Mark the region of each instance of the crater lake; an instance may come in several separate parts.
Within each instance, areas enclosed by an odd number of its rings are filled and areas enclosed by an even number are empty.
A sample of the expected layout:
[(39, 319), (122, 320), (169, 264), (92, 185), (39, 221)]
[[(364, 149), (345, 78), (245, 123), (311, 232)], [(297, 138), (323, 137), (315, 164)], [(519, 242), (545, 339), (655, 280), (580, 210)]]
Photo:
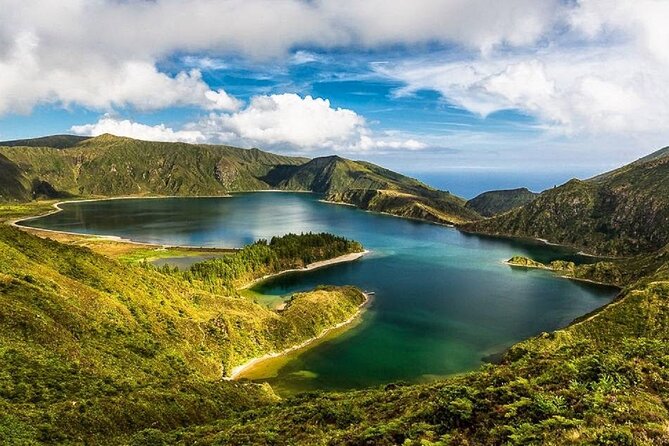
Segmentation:
[(294, 292), (307, 290), (321, 284), (352, 285), (375, 294), (357, 324), (311, 346), (250, 370), (249, 379), (269, 382), (280, 395), (309, 390), (359, 388), (400, 381), (419, 382), (471, 370), (519, 340), (565, 326), (575, 319), (609, 302), (618, 291), (614, 288), (560, 278), (548, 271), (512, 268), (503, 262), (515, 255), (524, 255), (543, 262), (559, 259), (587, 262), (591, 260), (564, 248), (534, 242), (484, 237), (461, 233), (457, 229), (363, 211), (352, 207), (321, 202), (318, 195), (306, 193), (261, 192), (234, 194), (230, 197), (202, 198), (126, 199), (61, 203), (62, 211), (20, 223), (31, 227), (88, 234), (112, 235), (135, 241), (160, 244), (211, 247), (240, 247), (258, 240), (293, 232), (328, 232), (359, 241), (371, 252), (359, 260), (310, 271), (282, 275), (257, 284), (244, 295), (263, 304), (287, 298)]

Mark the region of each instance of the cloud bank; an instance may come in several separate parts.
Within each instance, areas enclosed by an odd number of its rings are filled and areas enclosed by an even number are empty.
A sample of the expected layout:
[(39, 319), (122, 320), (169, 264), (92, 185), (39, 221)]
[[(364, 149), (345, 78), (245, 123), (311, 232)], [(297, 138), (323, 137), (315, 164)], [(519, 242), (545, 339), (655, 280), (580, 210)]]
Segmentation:
[(492, 113), (504, 110), (519, 110), (534, 117), (547, 129), (568, 134), (593, 133), (665, 132), (669, 119), (669, 50), (669, 28), (665, 25), (669, 14), (669, 2), (646, 0), (629, 1), (621, 0), (610, 1), (582, 0), (577, 7), (564, 12), (563, 21), (570, 31), (567, 36), (557, 37), (548, 45), (517, 51), (500, 51), (449, 61), (447, 56), (406, 60), (399, 63), (378, 65), (375, 70), (383, 76), (402, 81), (406, 85), (395, 93), (400, 96), (426, 89), (437, 91), (449, 102), (484, 117)]
[[(37, 105), (48, 104), (57, 107), (79, 107), (111, 114), (76, 130), (90, 135), (112, 127), (119, 133), (192, 141), (224, 142), (299, 151), (322, 149), (357, 151), (415, 149), (431, 146), (440, 138), (371, 130), (369, 121), (355, 111), (333, 107), (326, 99), (286, 94), (256, 95), (245, 104), (221, 89), (209, 87), (201, 73), (225, 68), (228, 60), (269, 61), (278, 64), (305, 64), (320, 60), (321, 55), (341, 48), (368, 54), (378, 52), (381, 63), (372, 65), (373, 74), (402, 83), (396, 95), (411, 95), (422, 89), (438, 91), (444, 101), (483, 117), (504, 110), (516, 110), (531, 117), (531, 126), (543, 135), (569, 136), (599, 144), (616, 140), (618, 147), (636, 137), (646, 146), (669, 138), (669, 44), (669, 2), (660, 0), (511, 0), (500, 2), (485, 0), (249, 0), (127, 0), (0, 0), (0, 115), (28, 113)], [(149, 126), (115, 117), (124, 109), (158, 110), (173, 107), (195, 107), (203, 116), (176, 129), (163, 126)], [(407, 49), (399, 59), (382, 60), (390, 47)], [(478, 148), (489, 135), (464, 135), (473, 142), (461, 146)], [(169, 72), (163, 63), (172, 57), (183, 61)], [(449, 147), (463, 139), (443, 137), (440, 147)]]
[(521, 45), (533, 42), (549, 27), (559, 5), (559, 1), (507, 0), (504, 4), (482, 0), (420, 0), (314, 1), (292, 0), (158, 0), (154, 1), (80, 0), (0, 0), (0, 113), (27, 113), (37, 104), (79, 105), (104, 111), (128, 105), (140, 109), (156, 109), (174, 106), (198, 106), (204, 109), (231, 110), (240, 106), (222, 91), (212, 91), (202, 80), (199, 70), (220, 66), (221, 62), (211, 58), (200, 59), (193, 69), (169, 75), (158, 71), (156, 62), (173, 54), (206, 52), (215, 55), (237, 54), (253, 59), (285, 56), (291, 49), (302, 46), (329, 48), (350, 46), (370, 48), (395, 44), (416, 44), (428, 42), (454, 42), (476, 50), (486, 50), (501, 44)]
[(199, 143), (206, 142), (203, 134), (196, 130), (174, 130), (162, 124), (152, 126), (139, 123), (124, 119), (120, 119), (109, 116), (104, 116), (95, 123), (91, 124), (76, 125), (71, 127), (71, 131), (78, 135), (93, 136), (97, 136), (107, 133), (119, 136), (123, 136), (150, 141)]

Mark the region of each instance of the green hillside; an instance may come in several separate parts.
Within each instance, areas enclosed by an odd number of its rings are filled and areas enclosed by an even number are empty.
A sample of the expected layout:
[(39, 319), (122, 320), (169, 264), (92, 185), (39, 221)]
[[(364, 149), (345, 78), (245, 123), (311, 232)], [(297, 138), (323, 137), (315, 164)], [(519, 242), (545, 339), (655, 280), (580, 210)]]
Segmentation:
[[(353, 287), (328, 287), (294, 295), (285, 310), (277, 313), (238, 296), (235, 290), (241, 284), (266, 274), (361, 249), (357, 243), (325, 234), (293, 235), (259, 242), (220, 259), (203, 262), (184, 272), (123, 263), (81, 248), (41, 239), (6, 225), (0, 227), (0, 438), (5, 444), (392, 445), (669, 445), (669, 244), (656, 247), (652, 234), (662, 234), (666, 226), (657, 226), (664, 211), (667, 157), (661, 154), (587, 181), (573, 181), (544, 193), (528, 205), (481, 223), (497, 233), (512, 235), (503, 224), (535, 209), (524, 221), (532, 227), (535, 218), (574, 245), (591, 240), (609, 240), (589, 247), (625, 247), (640, 254), (578, 266), (564, 261), (545, 265), (519, 256), (511, 260), (517, 266), (549, 269), (568, 277), (617, 284), (623, 291), (611, 304), (580, 319), (568, 327), (521, 342), (507, 351), (499, 364), (489, 364), (476, 371), (427, 384), (390, 383), (382, 387), (352, 392), (314, 392), (280, 400), (268, 386), (220, 380), (234, 367), (255, 356), (292, 346), (355, 314), (365, 297)], [(272, 167), (263, 174), (266, 179), (285, 175), (287, 189), (306, 184), (328, 195), (352, 199), (397, 201), (383, 205), (401, 207), (403, 203), (423, 204), (417, 197), (444, 194), (369, 165), (340, 159), (316, 159), (308, 170), (300, 163)], [(60, 180), (54, 149), (2, 149), (2, 154), (17, 150), (33, 167)], [(9, 217), (30, 211), (30, 205), (2, 204), (3, 215)], [(89, 147), (93, 159), (110, 152), (130, 154), (134, 143), (111, 150)], [(27, 172), (26, 165), (8, 156), (7, 166), (19, 166), (16, 179)], [(593, 238), (607, 221), (614, 223), (607, 229), (608, 239)], [(264, 159), (264, 152), (245, 151), (237, 156)], [(377, 181), (371, 189), (350, 188), (349, 184)], [(250, 160), (246, 171), (263, 172)], [(59, 152), (87, 150), (79, 145)], [(77, 185), (82, 172), (72, 176)]]
[(574, 179), (563, 185), (546, 191), (526, 206), (491, 219), (463, 226), (465, 230), (485, 233), (542, 238), (552, 242), (574, 246), (590, 253), (613, 256), (621, 256), (657, 250), (669, 243), (669, 150), (663, 149), (621, 168), (585, 181)]
[[(337, 156), (310, 159), (277, 155), (255, 149), (249, 150), (226, 146), (141, 141), (107, 134), (92, 138), (70, 140), (75, 145), (65, 146), (61, 136), (25, 140), (30, 146), (0, 147), (0, 161), (12, 166), (11, 183), (0, 182), (0, 194), (7, 199), (24, 200), (35, 197), (39, 198), (143, 195), (220, 196), (229, 192), (274, 189), (309, 191), (324, 194), (327, 199), (356, 205), (367, 209), (445, 223), (458, 223), (481, 218), (476, 212), (464, 208), (464, 201), (446, 192), (435, 190), (415, 180), (366, 162), (348, 160)], [(369, 193), (375, 196), (388, 196), (385, 191), (391, 191), (393, 199), (372, 200), (367, 198)], [(61, 148), (36, 146), (41, 143), (60, 144)]]
[(526, 188), (517, 188), (519, 189), (487, 191), (466, 202), (466, 207), (473, 210), (486, 217), (491, 217), (525, 205), (533, 201), (539, 194), (530, 191)]
[(266, 386), (220, 381), (232, 368), (255, 356), (286, 348), (319, 334), (324, 329), (350, 318), (365, 299), (361, 292), (351, 287), (329, 287), (295, 295), (281, 314), (237, 296), (232, 288), (207, 286), (214, 277), (222, 284), (233, 284), (237, 279), (258, 277), (287, 266), (300, 266), (306, 254), (316, 260), (359, 249), (357, 244), (329, 239), (329, 235), (290, 236), (252, 245), (226, 258), (227, 264), (235, 267), (235, 276), (219, 276), (217, 268), (207, 275), (159, 271), (149, 266), (123, 264), (80, 248), (41, 239), (5, 225), (0, 226), (0, 419), (0, 440), (3, 444), (81, 442), (108, 444), (111, 439), (146, 428), (173, 428), (229, 416), (236, 411), (256, 407), (277, 400)]
[(24, 181), (21, 170), (16, 164), (1, 154), (0, 155), (0, 172), (2, 173), (0, 176), (0, 201), (25, 201), (31, 198), (23, 183)]
[(27, 190), (34, 180), (46, 181), (56, 190), (78, 196), (109, 196), (154, 194), (161, 195), (222, 195), (230, 191), (264, 189), (269, 186), (260, 179), (278, 165), (301, 164), (305, 159), (279, 156), (257, 150), (246, 150), (223, 146), (195, 145), (179, 143), (163, 143), (142, 141), (108, 135), (85, 140), (70, 148), (60, 149), (45, 147), (1, 147), (0, 152), (23, 169)]

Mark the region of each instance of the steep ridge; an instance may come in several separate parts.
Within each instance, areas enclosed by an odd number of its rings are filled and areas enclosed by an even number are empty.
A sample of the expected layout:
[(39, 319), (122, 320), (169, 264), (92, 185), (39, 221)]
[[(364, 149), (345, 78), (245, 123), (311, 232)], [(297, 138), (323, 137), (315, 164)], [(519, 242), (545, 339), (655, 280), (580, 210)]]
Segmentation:
[(466, 209), (464, 200), (447, 192), (433, 189), (414, 179), (396, 173), (367, 162), (349, 160), (335, 156), (314, 159), (298, 167), (284, 180), (278, 183), (279, 187), (291, 190), (310, 190), (324, 194), (326, 199), (330, 201), (351, 204), (363, 209), (388, 213), (393, 215), (430, 221), (438, 223), (452, 224), (475, 220), (481, 217), (476, 212)]
[(587, 252), (600, 255), (621, 256), (657, 250), (669, 243), (669, 149), (663, 149), (633, 163), (585, 181), (574, 179), (561, 186), (545, 191), (533, 201), (523, 207), (494, 218), (462, 226), (464, 230), (491, 234), (541, 238), (555, 243), (571, 245)]
[[(459, 223), (480, 218), (477, 213), (464, 207), (464, 201), (446, 192), (435, 190), (415, 180), (367, 162), (354, 161), (335, 156), (312, 159), (277, 155), (255, 149), (242, 149), (228, 146), (200, 145), (143, 141), (106, 134), (84, 140), (69, 148), (39, 147), (0, 147), (0, 155), (19, 168), (20, 175), (15, 175), (25, 191), (21, 195), (0, 183), (0, 194), (15, 198), (74, 196), (178, 195), (187, 196), (223, 195), (229, 192), (273, 189), (311, 191), (324, 194), (327, 200), (352, 204), (367, 209), (443, 223)], [(51, 141), (48, 136), (37, 141)]]
[(526, 188), (519, 188), (517, 189), (488, 191), (480, 194), (466, 203), (466, 207), (477, 212), (482, 216), (489, 217), (506, 212), (515, 208), (521, 207), (533, 201), (539, 194), (530, 191)]

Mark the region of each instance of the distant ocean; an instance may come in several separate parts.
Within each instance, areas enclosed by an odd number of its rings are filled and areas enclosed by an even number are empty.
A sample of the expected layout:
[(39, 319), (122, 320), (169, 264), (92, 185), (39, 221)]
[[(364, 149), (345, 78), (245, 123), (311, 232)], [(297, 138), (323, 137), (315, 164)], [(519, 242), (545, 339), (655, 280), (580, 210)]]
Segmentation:
[(450, 192), (463, 198), (470, 199), (483, 192), (491, 190), (520, 188), (525, 187), (534, 192), (539, 192), (564, 183), (573, 178), (586, 179), (602, 172), (593, 170), (550, 172), (497, 171), (484, 169), (450, 169), (440, 172), (403, 172), (404, 174), (417, 179), (433, 187)]

